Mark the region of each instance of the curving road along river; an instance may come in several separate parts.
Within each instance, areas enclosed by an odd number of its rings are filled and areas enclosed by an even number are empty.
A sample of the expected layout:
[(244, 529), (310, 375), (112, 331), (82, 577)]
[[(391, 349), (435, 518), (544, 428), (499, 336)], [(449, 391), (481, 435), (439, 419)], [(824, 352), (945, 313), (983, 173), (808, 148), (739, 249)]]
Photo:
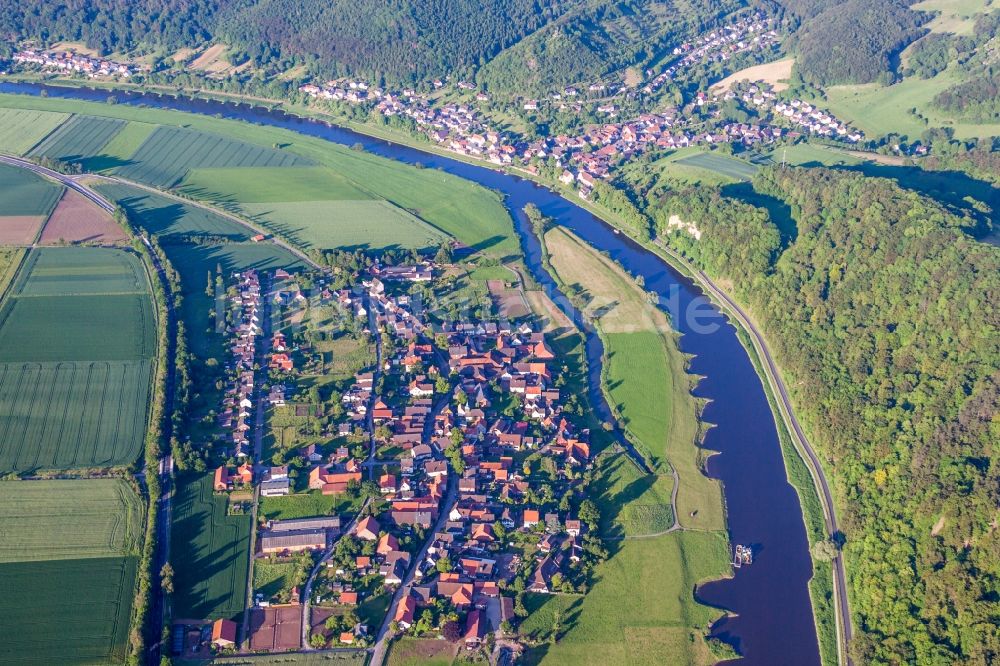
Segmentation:
[[(542, 266), (540, 248), (521, 209), (529, 202), (625, 267), (631, 274), (644, 277), (646, 289), (656, 292), (680, 334), (681, 351), (692, 355), (690, 371), (704, 377), (694, 393), (710, 400), (702, 416), (715, 426), (706, 435), (705, 446), (721, 453), (708, 461), (708, 472), (724, 483), (731, 540), (735, 543), (752, 544), (758, 557), (753, 565), (737, 571), (734, 578), (705, 584), (696, 592), (702, 601), (733, 611), (712, 632), (735, 645), (745, 656), (743, 665), (806, 666), (820, 663), (815, 629), (807, 587), (812, 569), (805, 530), (795, 490), (788, 484), (775, 425), (761, 380), (733, 327), (692, 281), (673, 270), (659, 256), (635, 244), (586, 211), (545, 188), (524, 179), (370, 137), (325, 123), (246, 105), (167, 97), (141, 93), (117, 93), (118, 101), (213, 115), (281, 127), (349, 146), (359, 144), (368, 152), (407, 163), (419, 163), (474, 181), (503, 194), (516, 222), (528, 266), (536, 279), (560, 301), (565, 302)], [(46, 87), (48, 96), (105, 101), (109, 91)], [(596, 334), (587, 336), (592, 392), (598, 388), (602, 348)], [(43, 86), (28, 84), (0, 84), (0, 91), (38, 95)], [(838, 577), (838, 594), (842, 594), (842, 578)]]

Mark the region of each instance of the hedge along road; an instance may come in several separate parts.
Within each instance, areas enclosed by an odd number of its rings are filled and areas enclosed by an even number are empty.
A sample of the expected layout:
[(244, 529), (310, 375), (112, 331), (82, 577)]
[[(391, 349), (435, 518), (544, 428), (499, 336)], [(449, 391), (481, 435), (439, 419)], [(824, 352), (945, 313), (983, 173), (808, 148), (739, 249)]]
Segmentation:
[[(663, 258), (619, 235), (606, 222), (559, 195), (531, 181), (441, 155), (378, 139), (319, 121), (295, 117), (279, 111), (205, 100), (163, 97), (150, 93), (118, 93), (119, 103), (145, 105), (281, 127), (350, 147), (356, 144), (367, 152), (411, 165), (418, 163), (470, 180), (505, 194), (509, 211), (521, 211), (528, 202), (622, 264), (633, 275), (642, 275), (648, 288), (661, 295), (681, 336), (682, 351), (693, 355), (690, 371), (705, 378), (695, 393), (711, 400), (702, 416), (717, 426), (706, 435), (705, 447), (722, 452), (710, 460), (709, 468), (725, 484), (731, 538), (736, 542), (755, 544), (760, 555), (752, 567), (741, 570), (735, 579), (713, 583), (709, 600), (736, 613), (718, 625), (713, 633), (738, 644), (747, 664), (820, 663), (808, 589), (812, 566), (799, 500), (787, 479), (779, 440), (762, 380), (732, 326), (708, 303), (690, 279), (675, 271)], [(109, 91), (63, 88), (31, 84), (3, 84), (3, 91), (38, 95), (44, 89), (50, 97), (105, 101)], [(515, 215), (528, 264), (538, 281), (555, 294), (558, 290), (541, 265), (539, 250), (525, 216)], [(722, 323), (710, 333), (695, 330), (685, 316), (700, 302), (713, 311)], [(588, 356), (599, 387), (600, 343), (588, 339)], [(845, 606), (840, 613), (850, 622)]]

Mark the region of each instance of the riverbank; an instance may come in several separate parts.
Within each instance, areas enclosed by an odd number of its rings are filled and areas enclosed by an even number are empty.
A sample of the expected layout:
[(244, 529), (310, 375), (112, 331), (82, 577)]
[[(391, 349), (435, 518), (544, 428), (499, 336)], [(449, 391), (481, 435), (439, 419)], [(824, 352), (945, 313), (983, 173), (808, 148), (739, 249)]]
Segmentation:
[[(709, 462), (724, 480), (731, 509), (739, 514), (731, 520), (732, 537), (741, 543), (759, 543), (765, 556), (734, 579), (700, 591), (715, 594), (714, 603), (736, 610), (740, 616), (719, 631), (746, 643), (747, 663), (767, 664), (782, 659), (804, 664), (817, 662), (815, 633), (806, 590), (811, 566), (801, 510), (793, 489), (789, 486), (773, 421), (759, 416), (768, 408), (760, 378), (732, 328), (725, 324), (713, 334), (683, 335), (683, 352), (692, 354), (692, 371), (704, 377), (697, 394), (712, 401), (706, 407), (706, 417), (718, 426), (708, 433), (706, 445), (723, 453)], [(679, 295), (681, 307), (703, 298), (680, 274), (665, 270), (663, 259), (618, 235), (579, 208), (578, 201), (489, 169), (467, 166), (464, 162), (367, 139), (347, 130), (287, 117), (283, 114), (250, 108), (139, 95), (119, 95), (119, 101), (130, 105), (143, 104), (274, 125), (350, 146), (360, 142), (366, 151), (410, 164), (422, 163), (506, 193), (509, 208), (515, 211), (534, 201), (543, 211), (622, 264), (630, 274), (643, 276), (648, 289)], [(78, 96), (87, 93), (55, 90), (52, 95)], [(539, 258), (529, 247), (533, 271)], [(600, 367), (600, 350), (592, 356), (587, 354)], [(527, 247), (532, 244), (522, 228), (522, 240)], [(90, 98), (103, 101), (101, 92), (89, 94)]]
[(676, 335), (665, 314), (650, 303), (644, 291), (614, 263), (602, 256), (569, 232), (557, 227), (544, 232), (543, 243), (553, 270), (553, 276), (589, 321), (593, 322), (606, 348), (602, 386), (610, 406), (616, 411), (620, 424), (653, 469), (659, 471), (673, 470), (677, 479), (676, 504), (677, 521), (687, 529), (726, 530), (723, 494), (719, 482), (704, 475), (703, 463), (712, 452), (701, 448), (700, 402), (691, 393), (698, 380), (686, 373), (686, 360), (677, 348)]

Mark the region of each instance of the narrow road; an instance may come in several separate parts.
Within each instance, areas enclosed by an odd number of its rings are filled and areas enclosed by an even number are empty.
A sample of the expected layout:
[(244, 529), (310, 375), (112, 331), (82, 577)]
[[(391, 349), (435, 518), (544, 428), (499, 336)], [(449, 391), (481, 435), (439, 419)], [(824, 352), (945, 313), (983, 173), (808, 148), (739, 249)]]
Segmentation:
[(260, 278), (261, 290), (261, 299), (260, 314), (261, 328), (257, 350), (260, 373), (254, 380), (254, 389), (256, 397), (252, 460), (255, 479), (251, 513), (251, 526), (247, 586), (241, 637), (245, 649), (249, 640), (249, 614), (254, 602), (253, 597), (253, 572), (255, 561), (258, 513), (260, 494), (259, 476), (267, 467), (261, 459), (265, 426), (266, 397), (262, 388), (267, 381), (267, 355), (270, 350), (271, 338), (271, 319), (270, 314), (271, 302), (271, 282), (265, 275)]
[(312, 589), (316, 575), (325, 563), (333, 554), (337, 544), (342, 537), (353, 532), (362, 515), (371, 503), (371, 498), (367, 498), (364, 503), (350, 523), (342, 530), (340, 536), (332, 542), (330, 546), (314, 566), (303, 588), (303, 592), (301, 596), (302, 602), (301, 637), (301, 650), (306, 651), (316, 651), (309, 643), (309, 631), (311, 627), (311, 617), (310, 613)]
[[(754, 347), (764, 366), (765, 376), (779, 405), (779, 412), (798, 450), (806, 461), (824, 509), (824, 521), (828, 535), (833, 536), (839, 532), (832, 493), (819, 458), (797, 420), (785, 385), (763, 335), (743, 309), (702, 271), (696, 269), (671, 249), (662, 245), (657, 246), (693, 274), (695, 280), (731, 314), (750, 336)], [(849, 605), (844, 558), (840, 555), (832, 561), (834, 576), (835, 597), (838, 627), (838, 650), (841, 663), (852, 665), (847, 648), (853, 637), (853, 628)]]
[(442, 501), (439, 516), (430, 530), (424, 543), (417, 555), (412, 560), (411, 565), (404, 579), (393, 595), (378, 633), (371, 658), (368, 662), (369, 666), (383, 666), (390, 640), (389, 627), (394, 619), (399, 603), (408, 594), (413, 583), (414, 575), (418, 565), (426, 559), (427, 552), (435, 534), (442, 529), (457, 500), (457, 476), (452, 469), (448, 476), (448, 488), (445, 496)]

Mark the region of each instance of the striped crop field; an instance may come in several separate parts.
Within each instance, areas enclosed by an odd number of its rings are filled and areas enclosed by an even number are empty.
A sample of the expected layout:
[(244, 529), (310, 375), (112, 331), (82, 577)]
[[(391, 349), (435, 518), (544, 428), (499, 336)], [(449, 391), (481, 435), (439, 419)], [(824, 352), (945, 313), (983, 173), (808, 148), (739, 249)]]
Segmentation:
[(156, 335), (155, 317), (146, 278), (138, 258), (124, 250), (90, 247), (34, 249), (30, 252), (7, 298), (0, 307), (0, 472), (128, 465), (140, 455), (144, 436)]
[(122, 479), (75, 479), (0, 483), (0, 533), (9, 538), (0, 539), (0, 563), (28, 561), (111, 557), (138, 553), (142, 535), (143, 509), (142, 502), (133, 489)]
[(119, 479), (90, 479), (8, 482), (0, 482), (0, 575), (4, 592), (0, 597), (0, 660), (3, 664), (124, 664), (142, 534), (143, 502), (126, 481)]
[(253, 234), (248, 227), (206, 209), (184, 203), (131, 186), (113, 183), (96, 186), (99, 192), (125, 209), (132, 221), (149, 234), (160, 238), (161, 242), (197, 236), (218, 236), (230, 241), (250, 241)]
[(309, 165), (311, 161), (301, 156), (275, 149), (255, 145), (221, 136), (181, 128), (160, 126), (156, 129), (131, 157), (128, 164), (117, 169), (116, 173), (124, 178), (163, 188), (169, 188), (180, 182), (191, 169), (221, 167), (284, 167)]
[(73, 116), (31, 150), (30, 155), (37, 157), (46, 157), (73, 162), (78, 162), (90, 156), (98, 154), (126, 124), (122, 120), (89, 116)]
[(246, 595), (251, 521), (249, 515), (227, 516), (227, 497), (213, 494), (212, 474), (205, 474), (199, 477), (191, 476), (179, 481), (173, 512), (171, 547), (171, 558), (175, 571), (175, 593), (173, 601), (175, 617), (204, 619), (231, 618), (242, 612)]
[(748, 180), (754, 176), (758, 167), (746, 161), (718, 153), (699, 152), (683, 158), (676, 162), (679, 164), (698, 167), (740, 180)]
[(244, 215), (264, 227), (302, 247), (324, 249), (339, 248), (349, 250), (355, 249), (378, 250), (389, 248), (421, 249), (437, 246), (448, 238), (445, 234), (412, 214), (386, 201), (369, 199), (365, 200), (311, 201), (241, 204)]
[(70, 115), (65, 113), (15, 109), (0, 109), (0, 151), (18, 155), (23, 155), (68, 119)]

